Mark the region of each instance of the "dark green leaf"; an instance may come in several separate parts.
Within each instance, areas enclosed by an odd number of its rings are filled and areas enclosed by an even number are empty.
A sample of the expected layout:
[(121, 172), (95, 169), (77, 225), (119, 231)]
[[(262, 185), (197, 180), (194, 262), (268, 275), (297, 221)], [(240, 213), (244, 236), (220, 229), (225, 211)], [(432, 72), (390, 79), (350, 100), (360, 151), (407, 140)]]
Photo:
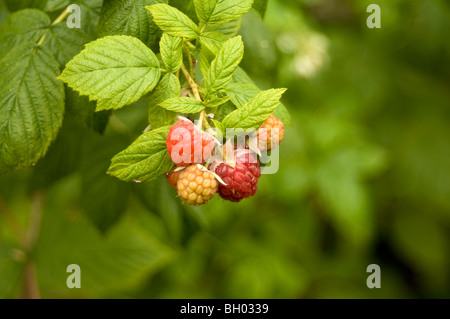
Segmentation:
[(164, 3), (167, 1), (147, 0), (111, 0), (107, 1), (104, 1), (99, 22), (98, 29), (99, 37), (111, 35), (129, 35), (137, 38), (147, 45), (152, 48), (156, 48), (158, 40), (161, 35), (159, 29), (153, 21), (152, 15), (144, 8), (147, 6), (159, 3)]
[(60, 72), (58, 64), (51, 52), (32, 43), (16, 47), (9, 52), (2, 61), (0, 69), (0, 171), (19, 168), (33, 164), (46, 153), (49, 146), (55, 138), (61, 126), (64, 112), (64, 86), (57, 78)]

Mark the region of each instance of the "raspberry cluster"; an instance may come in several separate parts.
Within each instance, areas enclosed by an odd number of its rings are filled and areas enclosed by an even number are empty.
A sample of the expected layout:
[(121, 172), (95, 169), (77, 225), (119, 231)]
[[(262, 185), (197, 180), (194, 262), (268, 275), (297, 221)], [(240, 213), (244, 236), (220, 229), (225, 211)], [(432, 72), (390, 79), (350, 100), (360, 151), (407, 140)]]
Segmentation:
[[(167, 182), (177, 190), (179, 196), (185, 204), (198, 206), (206, 203), (214, 197), (217, 192), (223, 199), (233, 202), (238, 202), (245, 198), (253, 196), (257, 191), (257, 184), (261, 174), (260, 166), (257, 154), (244, 145), (233, 144), (235, 152), (226, 158), (216, 159), (208, 168), (203, 165), (211, 156), (215, 145), (215, 140), (211, 135), (199, 129), (189, 119), (182, 119), (172, 126), (169, 132), (166, 143), (169, 155), (174, 163), (178, 165), (175, 169), (166, 174)], [(278, 145), (282, 141), (284, 133), (283, 123), (272, 114), (261, 126), (257, 132), (260, 150), (269, 150)]]

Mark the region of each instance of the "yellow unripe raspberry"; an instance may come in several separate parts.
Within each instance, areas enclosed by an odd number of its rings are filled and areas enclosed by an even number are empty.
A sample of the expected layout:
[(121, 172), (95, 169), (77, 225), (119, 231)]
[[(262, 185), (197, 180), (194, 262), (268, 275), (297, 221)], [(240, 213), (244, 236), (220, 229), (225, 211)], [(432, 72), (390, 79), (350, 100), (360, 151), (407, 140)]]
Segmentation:
[(218, 188), (218, 183), (213, 172), (198, 164), (194, 164), (181, 171), (178, 178), (177, 187), (179, 197), (183, 200), (183, 202), (188, 204), (198, 206), (206, 203), (213, 198)]

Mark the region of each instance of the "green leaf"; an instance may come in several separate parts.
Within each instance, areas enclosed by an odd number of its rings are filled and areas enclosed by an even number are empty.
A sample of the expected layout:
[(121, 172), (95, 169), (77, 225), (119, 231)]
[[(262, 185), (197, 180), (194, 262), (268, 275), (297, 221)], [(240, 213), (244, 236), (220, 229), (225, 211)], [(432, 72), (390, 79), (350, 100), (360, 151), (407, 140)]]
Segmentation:
[(166, 4), (158, 4), (154, 5), (145, 7), (152, 13), (155, 23), (160, 27), (162, 31), (170, 35), (180, 37), (191, 39), (199, 37), (199, 29), (197, 25), (187, 16), (183, 13), (177, 9)]
[(200, 22), (203, 24), (207, 24), (211, 17), (213, 13), (217, 3), (217, 0), (194, 0), (195, 10)]
[(211, 100), (206, 103), (206, 107), (212, 108), (216, 108), (223, 104), (227, 102), (231, 99), (229, 96), (224, 96), (226, 97), (218, 97)]
[(166, 67), (169, 72), (174, 73), (178, 71), (181, 67), (183, 63), (183, 57), (182, 46), (183, 40), (179, 37), (174, 37), (164, 33), (161, 39), (160, 44), (160, 50), (163, 61)]
[(33, 43), (29, 43), (14, 48), (5, 56), (0, 66), (0, 171), (20, 168), (34, 163), (45, 154), (49, 146), (55, 138), (61, 126), (64, 112), (64, 85), (56, 79), (59, 72), (59, 66), (52, 53), (42, 47), (38, 47)]
[(223, 120), (227, 115), (236, 110), (236, 106), (230, 101), (227, 102), (217, 108), (217, 110), (214, 115), (214, 119), (218, 121), (223, 121)]
[(260, 127), (263, 122), (268, 118), (279, 104), (279, 100), (286, 89), (269, 89), (271, 90), (264, 91), (260, 93), (253, 99), (243, 106), (235, 111), (227, 115), (223, 121), (223, 125), (227, 128), (238, 128), (247, 129), (252, 128), (256, 129)]
[(216, 58), (212, 62), (209, 71), (205, 76), (205, 83), (206, 95), (207, 97), (216, 92), (226, 87), (231, 81), (232, 77), (243, 57), (244, 53), (244, 46), (241, 37), (237, 35), (237, 37), (230, 39), (224, 43)]
[(149, 97), (149, 123), (153, 129), (173, 124), (176, 117), (176, 113), (174, 112), (168, 111), (160, 107), (159, 104), (168, 99), (178, 97), (180, 96), (180, 83), (177, 77), (173, 74), (170, 73), (165, 75), (154, 90)]
[(84, 50), (68, 63), (60, 78), (71, 87), (83, 95), (87, 95), (93, 100), (98, 100), (97, 110), (117, 109), (137, 101), (145, 94), (152, 90), (158, 83), (160, 76), (159, 62), (155, 54), (138, 39), (128, 36), (109, 36), (97, 40), (87, 45)]
[(286, 107), (283, 103), (280, 103), (275, 109), (273, 113), (273, 115), (279, 119), (286, 125), (291, 125), (292, 123), (291, 115), (290, 114)]
[(180, 113), (192, 114), (197, 113), (203, 110), (205, 106), (202, 101), (197, 100), (189, 97), (181, 97), (177, 98), (174, 98), (167, 100), (160, 104), (161, 107), (167, 110)]
[(187, 15), (194, 23), (198, 24), (199, 22), (197, 15), (196, 15), (194, 3), (193, 1), (179, 0), (170, 0), (170, 4), (171, 6), (176, 8)]
[(167, 172), (174, 166), (168, 154), (167, 150), (166, 141), (170, 126), (166, 126), (144, 133), (126, 149), (114, 157), (108, 171), (109, 174), (125, 181), (150, 181)]
[(214, 25), (226, 23), (236, 19), (240, 17), (246, 13), (252, 8), (253, 0), (216, 0), (217, 3), (212, 14), (211, 15), (207, 23), (209, 25)]
[[(227, 94), (231, 97), (234, 104), (239, 108), (244, 105), (257, 95), (261, 91), (242, 68), (239, 67), (233, 77), (233, 81), (227, 88)], [(274, 115), (282, 121), (286, 125), (291, 125), (292, 123), (291, 115), (283, 103), (280, 103), (274, 112)]]
[(153, 18), (149, 11), (145, 9), (145, 6), (163, 2), (165, 1), (147, 0), (111, 0), (107, 1), (104, 1), (99, 22), (98, 29), (99, 37), (102, 37), (110, 35), (129, 35), (137, 38), (147, 45), (152, 48), (156, 47), (160, 33), (159, 29), (153, 20)]
[(229, 39), (224, 35), (218, 32), (205, 32), (203, 33), (202, 33), (199, 39), (200, 39), (201, 44), (211, 51), (213, 53), (217, 55), (225, 42)]
[(222, 24), (212, 25), (208, 25), (205, 31), (210, 32), (217, 32), (224, 35), (228, 38), (230, 38), (236, 36), (241, 27), (243, 19), (244, 18), (240, 17), (238, 18), (233, 20)]
[(83, 49), (84, 44), (90, 41), (91, 38), (81, 29), (73, 28), (75, 29), (69, 29), (64, 21), (60, 23), (52, 26), (48, 31), (44, 42), (44, 46), (48, 47), (51, 51), (56, 53), (56, 57), (59, 63), (64, 66), (77, 54)]
[(80, 52), (84, 44), (88, 42), (91, 38), (81, 29), (69, 29), (64, 21), (53, 26), (47, 14), (36, 9), (25, 9), (11, 15), (0, 28), (0, 57), (4, 55), (12, 48), (27, 42), (33, 42), (37, 43), (45, 33), (45, 40), (43, 45), (56, 53), (56, 58), (61, 65), (65, 65), (75, 55)]
[(226, 90), (227, 95), (231, 98), (231, 100), (236, 106), (238, 108), (242, 107), (252, 99), (258, 95), (261, 91), (256, 85), (250, 84), (230, 83)]
[(32, 42), (37, 43), (45, 32), (50, 27), (51, 23), (50, 19), (46, 13), (36, 9), (26, 9), (14, 13), (9, 16), (0, 27), (0, 59), (13, 48), (28, 42)]

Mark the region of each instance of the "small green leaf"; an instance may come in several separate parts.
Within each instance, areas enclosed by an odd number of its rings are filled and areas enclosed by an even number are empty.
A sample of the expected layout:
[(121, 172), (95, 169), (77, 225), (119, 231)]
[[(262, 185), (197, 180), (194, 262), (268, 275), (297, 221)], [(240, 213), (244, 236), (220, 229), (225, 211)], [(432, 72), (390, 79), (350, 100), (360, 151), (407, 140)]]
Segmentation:
[(198, 26), (187, 16), (183, 13), (177, 9), (166, 4), (158, 4), (154, 5), (145, 7), (152, 13), (155, 23), (160, 27), (162, 31), (168, 34), (173, 36), (186, 38), (190, 39), (197, 38), (200, 32)]
[(200, 39), (201, 44), (211, 51), (213, 53), (217, 55), (225, 42), (229, 39), (224, 35), (218, 32), (205, 32), (203, 33), (202, 33), (199, 39)]
[(68, 63), (60, 79), (83, 95), (87, 95), (93, 100), (98, 100), (97, 110), (117, 109), (137, 101), (145, 94), (152, 90), (158, 83), (160, 76), (159, 62), (154, 53), (139, 40), (130, 36), (108, 36), (89, 43), (84, 50)]
[(108, 171), (109, 174), (127, 182), (136, 181), (149, 181), (155, 179), (159, 176), (169, 171), (174, 165), (169, 156), (167, 150), (166, 141), (170, 126), (165, 126), (142, 134), (142, 135), (126, 149), (114, 157)]
[(226, 87), (230, 83), (235, 72), (244, 55), (244, 46), (241, 37), (237, 36), (226, 41), (223, 45), (215, 59), (212, 62), (209, 71), (205, 76), (205, 82), (206, 96), (208, 97), (212, 94)]
[(222, 123), (227, 128), (238, 128), (247, 129), (252, 128), (256, 129), (260, 127), (263, 122), (268, 118), (279, 104), (279, 100), (286, 89), (270, 89), (270, 90), (260, 92), (256, 97), (240, 108), (226, 116)]
[(206, 107), (211, 108), (216, 108), (223, 104), (227, 102), (231, 99), (229, 96), (224, 96), (226, 97), (218, 97), (211, 100), (206, 103)]
[(177, 77), (173, 74), (170, 73), (165, 75), (154, 90), (149, 97), (149, 123), (153, 129), (173, 124), (176, 117), (176, 113), (171, 111), (166, 110), (160, 107), (159, 104), (168, 99), (178, 97), (180, 96), (180, 83)]
[(205, 106), (202, 101), (197, 100), (189, 97), (182, 97), (178, 98), (174, 98), (167, 100), (160, 104), (161, 107), (167, 110), (180, 113), (193, 114), (197, 113), (203, 110)]
[(182, 38), (172, 36), (166, 33), (164, 33), (161, 39), (160, 44), (160, 50), (163, 61), (167, 68), (168, 72), (175, 73), (181, 68), (183, 61), (182, 45), (183, 41)]
[(236, 19), (240, 17), (246, 13), (250, 10), (253, 4), (253, 0), (216, 0), (217, 3), (211, 16), (208, 22), (208, 25), (214, 25), (226, 23)]
[(46, 153), (48, 148), (55, 138), (61, 126), (64, 112), (64, 85), (56, 79), (59, 72), (59, 66), (53, 54), (45, 48), (32, 43), (28, 43), (14, 48), (5, 56), (0, 65), (0, 172), (24, 167), (33, 164)]

